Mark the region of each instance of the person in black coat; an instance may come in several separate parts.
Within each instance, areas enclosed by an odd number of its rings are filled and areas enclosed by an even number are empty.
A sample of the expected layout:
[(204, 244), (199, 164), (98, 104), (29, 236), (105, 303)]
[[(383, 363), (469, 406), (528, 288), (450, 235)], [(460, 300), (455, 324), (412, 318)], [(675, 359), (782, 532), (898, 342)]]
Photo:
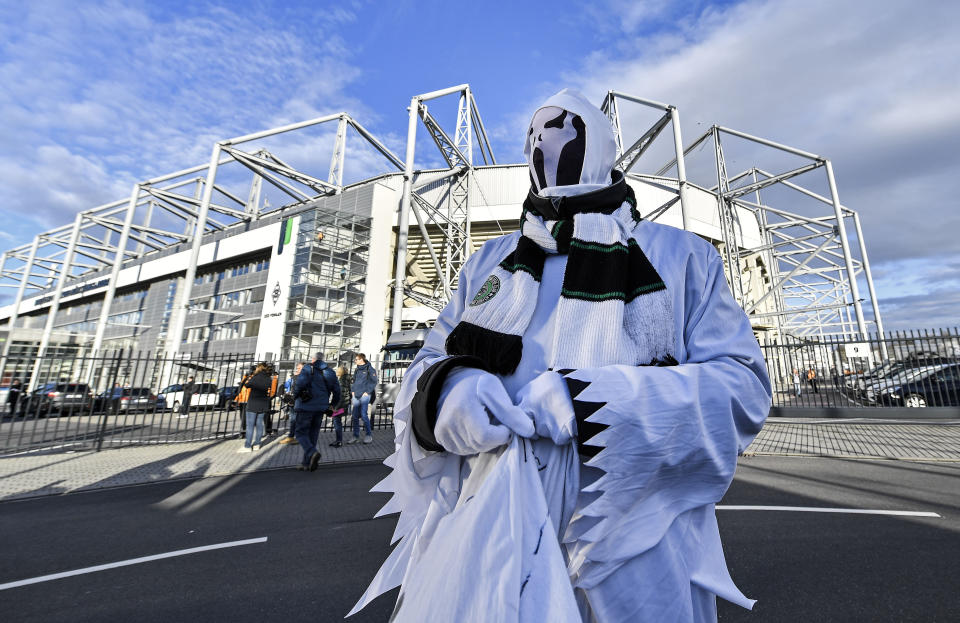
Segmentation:
[(6, 401), (9, 406), (8, 408), (11, 416), (15, 414), (17, 405), (22, 389), (22, 385), (19, 379), (14, 379), (9, 388)]
[(256, 365), (252, 375), (247, 377), (242, 385), (250, 390), (246, 408), (246, 429), (244, 445), (237, 452), (251, 452), (259, 449), (263, 435), (265, 415), (269, 411), (271, 398), (272, 380), (272, 366), (266, 362)]
[(183, 395), (181, 404), (179, 418), (187, 417), (189, 412), (193, 395), (197, 392), (198, 389), (193, 376), (189, 376), (183, 387)]

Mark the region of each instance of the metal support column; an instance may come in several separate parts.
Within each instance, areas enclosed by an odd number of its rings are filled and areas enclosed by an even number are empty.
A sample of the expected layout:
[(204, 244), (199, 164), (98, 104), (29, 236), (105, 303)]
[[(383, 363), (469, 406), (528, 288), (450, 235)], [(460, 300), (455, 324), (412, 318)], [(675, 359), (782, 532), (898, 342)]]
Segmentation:
[(607, 115), (611, 122), (614, 128), (616, 147), (616, 158), (619, 159), (623, 154), (623, 148), (622, 129), (619, 116), (617, 101), (613, 91), (608, 91), (607, 98)]
[(245, 206), (245, 213), (253, 220), (259, 219), (260, 213), (260, 203), (262, 188), (262, 184), (263, 178), (259, 175), (254, 173), (247, 202)]
[(99, 352), (101, 348), (106, 326), (117, 287), (117, 281), (125, 259), (125, 252), (129, 239), (130, 232), (141, 190), (140, 183), (134, 185), (125, 215), (124, 222), (114, 256), (108, 287), (105, 293), (92, 347), (92, 354)]
[[(31, 274), (39, 245), (40, 237), (35, 236), (29, 252), (27, 262), (23, 268), (23, 275), (14, 300), (8, 326), (9, 328), (7, 338), (4, 343), (2, 355), (0, 358), (0, 373), (2, 373), (7, 363), (10, 347), (13, 339), (20, 308), (27, 283)], [(32, 389), (28, 383), (23, 387), (26, 390)]]
[[(767, 247), (764, 259), (771, 286), (779, 281), (779, 265), (777, 261), (773, 244), (773, 238), (768, 228), (767, 210), (761, 208), (757, 211), (760, 218), (761, 238)], [(777, 336), (782, 335), (782, 318), (781, 314), (785, 308), (783, 302), (781, 288), (774, 297), (774, 303), (777, 313), (773, 317)], [(758, 187), (754, 193), (757, 206), (763, 206), (762, 198)], [(752, 178), (755, 185), (758, 181), (757, 170), (753, 169)]]
[(194, 283), (211, 201), (222, 146), (219, 142), (214, 145), (196, 221), (192, 242), (190, 258), (186, 270), (182, 291), (179, 296), (180, 304), (175, 310), (168, 334), (166, 351), (171, 356), (177, 352), (182, 341)]
[[(466, 159), (467, 167), (462, 176), (453, 179), (448, 205), (447, 247), (447, 283), (453, 285), (458, 278), (460, 269), (470, 255), (470, 217), (469, 208), (472, 179), (472, 129), (470, 100), (472, 96), (468, 87), (461, 92), (458, 105), (457, 120), (454, 136), (454, 145)], [(457, 226), (461, 226), (463, 234), (457, 231)], [(445, 292), (446, 297), (451, 296), (451, 292)]]
[(401, 331), (406, 268), (410, 206), (412, 191), (416, 133), (418, 120), (419, 98), (413, 97), (410, 104), (406, 151), (405, 155), (404, 178), (397, 234), (395, 274), (391, 324), (391, 332)]
[(343, 183), (343, 173), (345, 158), (345, 146), (347, 123), (347, 116), (344, 114), (339, 118), (333, 153), (332, 152), (328, 182), (337, 186), (337, 193), (341, 192)]
[(682, 224), (684, 230), (689, 231), (688, 212), (688, 196), (686, 172), (678, 110), (675, 106), (670, 106), (671, 125), (673, 131), (678, 181), (678, 190), (680, 201)]
[(60, 269), (52, 299), (49, 305), (47, 318), (38, 349), (31, 375), (31, 381), (37, 377), (41, 362), (46, 356), (46, 352), (53, 330), (63, 290), (70, 273), (82, 224), (85, 214), (82, 212), (77, 214), (69, 239), (64, 259)]
[[(151, 224), (154, 207), (156, 206), (156, 201), (150, 200), (147, 204), (145, 216), (144, 220), (142, 224), (145, 227), (149, 227)], [(147, 250), (146, 245), (141, 241), (136, 248), (137, 255), (142, 255)]]
[(857, 282), (842, 212), (842, 207), (839, 200), (836, 184), (831, 162), (828, 160), (824, 160), (827, 177), (837, 223), (837, 234), (840, 240), (850, 287), (851, 294), (857, 321), (858, 330), (862, 339), (866, 340), (868, 336), (862, 310)]
[(870, 266), (865, 245), (858, 213), (854, 212), (853, 214), (855, 229), (857, 236), (862, 260), (862, 264), (867, 283), (870, 298), (882, 354), (884, 359), (888, 358), (886, 343), (883, 339), (884, 335), (884, 330), (873, 280)]

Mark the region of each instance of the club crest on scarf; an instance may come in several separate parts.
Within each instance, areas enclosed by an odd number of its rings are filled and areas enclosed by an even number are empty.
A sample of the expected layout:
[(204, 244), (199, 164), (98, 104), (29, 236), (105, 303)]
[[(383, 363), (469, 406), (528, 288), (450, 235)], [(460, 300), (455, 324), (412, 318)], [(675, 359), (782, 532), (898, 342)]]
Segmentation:
[(489, 276), (475, 296), (470, 304), (471, 307), (475, 307), (484, 303), (485, 303), (491, 299), (499, 292), (501, 285), (499, 278), (494, 275)]

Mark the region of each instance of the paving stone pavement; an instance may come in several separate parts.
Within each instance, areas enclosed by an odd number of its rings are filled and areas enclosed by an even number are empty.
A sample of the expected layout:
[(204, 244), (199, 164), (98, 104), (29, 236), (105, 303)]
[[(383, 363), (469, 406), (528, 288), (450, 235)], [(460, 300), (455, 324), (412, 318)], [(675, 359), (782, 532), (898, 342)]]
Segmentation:
[(771, 418), (751, 445), (744, 452), (744, 456), (795, 456), (932, 461), (960, 461), (960, 422), (947, 422), (927, 423), (890, 420), (828, 420)]
[[(226, 475), (272, 469), (293, 469), (302, 461), (303, 452), (298, 444), (282, 445), (278, 443), (282, 437), (270, 437), (259, 451), (251, 453), (237, 453), (243, 442), (236, 439), (229, 439), (132, 446), (101, 451), (34, 453), (0, 457), (0, 501), (173, 480)], [(321, 466), (355, 462), (380, 461), (394, 451), (393, 430), (375, 430), (373, 443), (361, 443), (334, 448), (327, 446), (334, 438), (333, 432), (322, 432), (320, 436)]]
[[(257, 453), (236, 453), (242, 442), (235, 439), (134, 446), (95, 452), (37, 453), (0, 457), (0, 500), (10, 500), (170, 480), (227, 475), (270, 469), (293, 469), (303, 457), (299, 445), (280, 445), (274, 436)], [(960, 461), (960, 422), (922, 423), (888, 421), (822, 420), (772, 418), (745, 452), (744, 456), (796, 456), (933, 461)], [(378, 430), (373, 443), (330, 448), (327, 444), (333, 440), (333, 432), (321, 432), (320, 443), (323, 465), (382, 460), (393, 451), (392, 431)]]

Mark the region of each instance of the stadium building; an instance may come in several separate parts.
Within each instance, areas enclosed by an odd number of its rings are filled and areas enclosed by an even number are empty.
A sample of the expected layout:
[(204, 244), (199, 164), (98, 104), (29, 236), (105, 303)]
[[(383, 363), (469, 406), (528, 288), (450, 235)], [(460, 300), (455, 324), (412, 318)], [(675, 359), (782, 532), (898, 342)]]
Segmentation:
[[(65, 356), (121, 350), (185, 357), (226, 354), (299, 360), (319, 351), (332, 361), (349, 352), (377, 353), (393, 331), (430, 325), (455, 288), (458, 269), (484, 241), (516, 229), (529, 182), (526, 164), (497, 164), (468, 84), (412, 97), (403, 160), (345, 112), (215, 143), (209, 163), (137, 183), (129, 198), (79, 211), (75, 219), (1, 255), (0, 278), (6, 302), (0, 309), (4, 379), (35, 377), (40, 367)], [(611, 91), (602, 104), (617, 134), (621, 154), (617, 164), (635, 190), (643, 217), (694, 232), (712, 242), (723, 255), (732, 292), (750, 316), (758, 339), (772, 344), (787, 337), (844, 336), (852, 339), (883, 330), (857, 213), (841, 204), (829, 159), (716, 125), (684, 147), (676, 107)], [(317, 153), (330, 153), (328, 174), (319, 176)], [(865, 299), (873, 306), (873, 319), (866, 320), (861, 306)], [(859, 281), (867, 287), (868, 299), (861, 298)], [(355, 180), (343, 182), (348, 167)]]

